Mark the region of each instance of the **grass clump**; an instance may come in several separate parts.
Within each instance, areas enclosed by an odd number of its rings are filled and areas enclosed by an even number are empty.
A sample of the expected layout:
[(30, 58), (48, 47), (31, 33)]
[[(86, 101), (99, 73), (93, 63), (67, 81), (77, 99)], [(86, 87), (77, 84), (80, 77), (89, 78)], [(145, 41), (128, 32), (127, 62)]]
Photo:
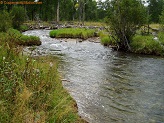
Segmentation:
[(23, 32), (28, 30), (30, 28), (26, 25), (20, 25), (19, 30), (19, 31)]
[(132, 41), (130, 45), (132, 49), (132, 52), (141, 54), (145, 54), (158, 55), (164, 55), (164, 51), (163, 47), (159, 41), (158, 40), (154, 40), (154, 37), (150, 35), (148, 36), (135, 35), (137, 36), (133, 37)]
[(95, 35), (95, 30), (91, 29), (77, 28), (63, 28), (65, 29), (61, 29), (50, 31), (49, 35), (51, 36), (49, 37), (56, 38), (77, 38), (86, 39), (92, 37), (96, 36)]
[(110, 46), (108, 45), (115, 46), (116, 46), (116, 43), (112, 38), (107, 32), (99, 32), (99, 34), (97, 35), (99, 35), (101, 40), (101, 44), (103, 44), (105, 46)]
[(19, 123), (28, 122), (32, 123), (36, 122), (40, 123), (47, 122), (53, 122), (58, 123), (67, 122), (83, 122), (77, 114), (77, 110), (75, 107), (75, 102), (70, 96), (67, 91), (63, 89), (57, 70), (58, 59), (55, 57), (35, 57), (35, 58), (28, 56), (24, 56), (20, 55), (21, 51), (19, 46), (15, 46), (12, 42), (5, 42), (0, 39), (0, 50), (1, 54), (0, 59), (0, 114), (0, 122), (5, 123)]
[(13, 29), (9, 29), (7, 32), (7, 35), (5, 35), (6, 39), (7, 40), (12, 42), (18, 45), (28, 46), (37, 45), (41, 45), (41, 42), (39, 37), (33, 36), (27, 36), (22, 34), (17, 30)]
[(164, 44), (164, 32), (159, 32), (158, 35), (159, 40), (163, 46)]

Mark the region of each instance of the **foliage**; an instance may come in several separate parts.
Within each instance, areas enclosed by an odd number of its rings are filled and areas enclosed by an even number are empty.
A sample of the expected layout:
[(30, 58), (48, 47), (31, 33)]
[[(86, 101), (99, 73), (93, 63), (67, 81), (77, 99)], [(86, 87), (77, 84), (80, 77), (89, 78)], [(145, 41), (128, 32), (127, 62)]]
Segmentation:
[(10, 27), (11, 29), (12, 23), (12, 21), (8, 12), (4, 11), (0, 11), (0, 33), (1, 31), (6, 32)]
[[(60, 20), (63, 21), (79, 20), (83, 18), (88, 21), (95, 21), (103, 19), (106, 15), (107, 14), (107, 10), (104, 9), (104, 6), (100, 6), (100, 4), (98, 8), (98, 2), (94, 0), (61, 0), (59, 1), (60, 7)], [(42, 2), (42, 5), (33, 4), (31, 5), (18, 5), (21, 6), (26, 9), (28, 20), (37, 21), (43, 20), (44, 21), (53, 21), (57, 19), (57, 5), (58, 0), (39, 0), (39, 2)], [(6, 3), (6, 7), (7, 7), (10, 12), (12, 8), (12, 6), (11, 5), (7, 5)], [(20, 0), (12, 0), (12, 2), (20, 2)], [(35, 0), (27, 0), (32, 2)], [(1, 4), (0, 8), (2, 6)], [(106, 2), (101, 2), (104, 3)], [(105, 3), (104, 5), (106, 6)], [(15, 29), (15, 26), (14, 27)]]
[(116, 42), (118, 43), (120, 51), (121, 50), (131, 50), (130, 47), (129, 42), (130, 44), (131, 39), (135, 34), (137, 29), (139, 29), (146, 21), (146, 12), (144, 6), (137, 0), (116, 0), (118, 1), (112, 0), (111, 3), (111, 8), (109, 16), (109, 22), (113, 37), (114, 36), (118, 38), (115, 38)]
[(150, 3), (148, 7), (149, 12), (150, 16), (150, 21), (155, 23), (159, 23), (159, 15), (161, 14), (163, 5), (164, 5), (164, 1), (162, 0), (149, 0)]
[(55, 38), (77, 38), (86, 39), (90, 37), (93, 37), (95, 32), (95, 30), (89, 29), (75, 28), (64, 28), (66, 29), (61, 29), (50, 31), (50, 37)]
[(160, 32), (159, 34), (158, 32), (158, 37), (160, 42), (161, 42), (162, 45), (164, 45), (164, 32)]
[(25, 20), (26, 16), (26, 13), (23, 7), (19, 6), (14, 6), (11, 11), (11, 13), (13, 25), (14, 28), (19, 29), (20, 28), (20, 24), (21, 26)]
[(0, 122), (5, 123), (14, 122), (12, 123), (35, 122), (54, 122), (58, 123), (65, 122), (83, 122), (77, 114), (77, 109), (73, 106), (75, 106), (75, 102), (70, 96), (63, 88), (57, 71), (57, 67), (58, 59), (54, 57), (41, 57), (33, 58), (29, 56), (20, 56), (21, 48), (12, 44), (11, 42), (3, 42), (0, 38), (0, 50), (1, 54), (0, 59), (0, 89)]
[(164, 30), (164, 6), (163, 9), (162, 13), (160, 17), (160, 25), (163, 32)]
[(98, 14), (97, 5), (96, 1), (93, 0), (89, 0), (86, 2), (85, 9), (86, 7), (85, 12), (85, 17), (86, 15), (85, 20), (88, 21), (93, 21), (98, 20)]
[(130, 45), (132, 49), (132, 53), (133, 52), (141, 54), (145, 54), (158, 55), (164, 55), (164, 49), (162, 45), (161, 45), (159, 41), (153, 39), (153, 36), (147, 36), (135, 35), (137, 36), (133, 37), (132, 42), (131, 41)]

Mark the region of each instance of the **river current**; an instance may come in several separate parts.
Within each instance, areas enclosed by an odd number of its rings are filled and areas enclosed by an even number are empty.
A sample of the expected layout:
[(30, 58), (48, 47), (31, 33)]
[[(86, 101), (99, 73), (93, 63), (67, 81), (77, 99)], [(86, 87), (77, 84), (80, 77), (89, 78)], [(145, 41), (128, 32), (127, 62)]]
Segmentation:
[(63, 83), (64, 87), (68, 90), (72, 97), (76, 100), (78, 107), (79, 115), (83, 118), (90, 123), (164, 123), (164, 58), (149, 56), (124, 53), (114, 51), (110, 48), (102, 46), (100, 43), (94, 43), (87, 40), (82, 42), (78, 42), (77, 40), (67, 39), (53, 39), (49, 37), (49, 30), (33, 30), (24, 32), (24, 34), (29, 35), (33, 35), (41, 37), (42, 45), (37, 47), (34, 55), (48, 55), (46, 54), (56, 55), (62, 59), (62, 61), (59, 66), (59, 70), (64, 78)]

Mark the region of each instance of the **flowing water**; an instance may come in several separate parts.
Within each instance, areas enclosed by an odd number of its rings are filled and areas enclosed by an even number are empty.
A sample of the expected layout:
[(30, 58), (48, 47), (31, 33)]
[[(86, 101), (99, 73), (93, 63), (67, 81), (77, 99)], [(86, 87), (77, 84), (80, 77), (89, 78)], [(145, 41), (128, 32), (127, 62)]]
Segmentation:
[(31, 35), (35, 35), (40, 37), (42, 41), (42, 45), (37, 48), (36, 54), (40, 54), (44, 55), (48, 54), (57, 55), (62, 58), (63, 62), (59, 65), (59, 69), (64, 77), (63, 84), (65, 88), (69, 91), (72, 96), (76, 101), (78, 106), (79, 114), (90, 123), (164, 123), (164, 59), (158, 57), (138, 55), (116, 52), (109, 48), (104, 47), (100, 44), (86, 41), (80, 43), (72, 40), (66, 41), (68, 39), (52, 39), (48, 37), (49, 30), (34, 30), (32, 31), (27, 31), (23, 34)]

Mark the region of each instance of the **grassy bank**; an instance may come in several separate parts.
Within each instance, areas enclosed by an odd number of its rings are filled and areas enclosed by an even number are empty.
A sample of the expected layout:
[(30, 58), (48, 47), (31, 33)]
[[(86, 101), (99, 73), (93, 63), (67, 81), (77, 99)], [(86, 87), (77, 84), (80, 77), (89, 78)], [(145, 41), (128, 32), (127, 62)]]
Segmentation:
[(35, 123), (33, 122), (42, 123), (46, 122), (55, 123), (64, 123), (85, 122), (81, 120), (77, 114), (77, 109), (75, 101), (74, 101), (63, 87), (58, 74), (57, 70), (58, 58), (49, 56), (45, 57), (35, 57), (35, 58), (28, 56), (24, 56), (20, 55), (22, 51), (21, 52), (22, 47), (16, 45), (10, 41), (7, 41), (0, 38), (0, 50), (1, 54), (0, 59), (0, 122), (5, 123)]
[(4, 39), (12, 42), (16, 44), (17, 45), (29, 46), (36, 45), (41, 45), (41, 42), (39, 37), (33, 36), (29, 36), (21, 34), (18, 30), (13, 29), (9, 29), (6, 33), (1, 34), (3, 38), (6, 38)]
[(87, 39), (88, 38), (96, 36), (95, 35), (95, 30), (90, 29), (78, 28), (63, 28), (65, 29), (61, 29), (50, 31), (49, 35), (51, 36), (49, 37), (56, 38), (76, 38)]
[(109, 34), (108, 32), (99, 32), (99, 34), (98, 34), (101, 40), (101, 44), (105, 46), (111, 46), (109, 45), (113, 46), (116, 46), (116, 43)]
[(159, 55), (163, 56), (164, 54), (164, 47), (163, 42), (164, 42), (163, 38), (164, 36), (163, 34), (159, 35), (161, 36), (159, 39), (155, 40), (153, 36), (149, 35), (145, 36), (137, 35), (133, 38), (131, 43), (130, 45), (132, 49), (132, 52), (142, 54), (158, 55)]

